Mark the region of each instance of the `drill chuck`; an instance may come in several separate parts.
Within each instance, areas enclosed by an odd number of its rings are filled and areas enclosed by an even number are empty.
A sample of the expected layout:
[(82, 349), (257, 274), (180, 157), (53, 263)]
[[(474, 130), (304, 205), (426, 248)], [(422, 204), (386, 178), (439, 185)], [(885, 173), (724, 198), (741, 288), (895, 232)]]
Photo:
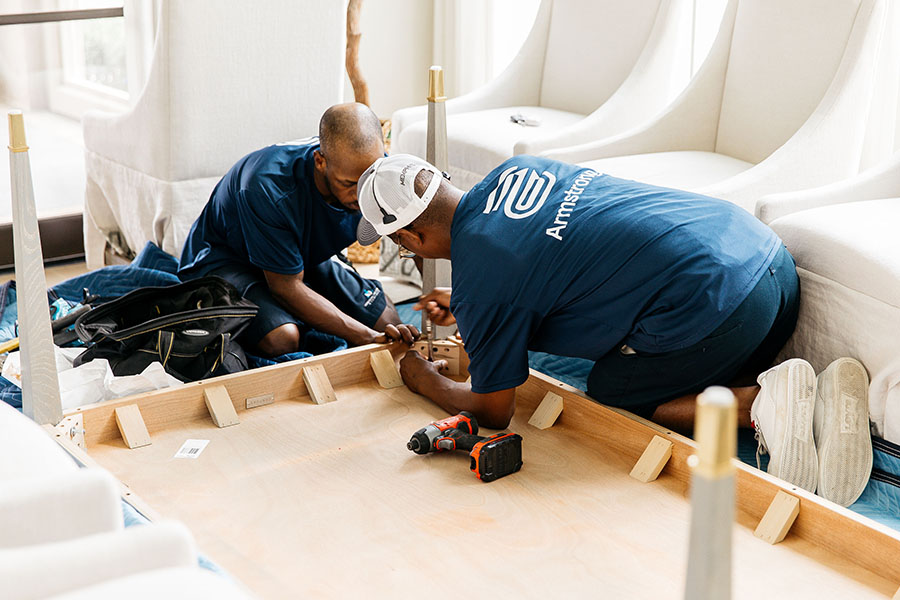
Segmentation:
[(429, 442), (428, 438), (423, 431), (419, 430), (413, 435), (407, 444), (407, 449), (418, 454), (424, 454), (430, 452)]

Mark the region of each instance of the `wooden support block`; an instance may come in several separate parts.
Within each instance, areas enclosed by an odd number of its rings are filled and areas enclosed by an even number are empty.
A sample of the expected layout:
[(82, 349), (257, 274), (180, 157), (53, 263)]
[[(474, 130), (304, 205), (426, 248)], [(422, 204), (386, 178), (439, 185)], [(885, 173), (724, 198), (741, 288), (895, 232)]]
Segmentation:
[(319, 364), (303, 367), (302, 372), (302, 376), (308, 390), (310, 396), (316, 404), (323, 404), (337, 400), (336, 396), (329, 379), (323, 366)]
[(673, 443), (659, 436), (654, 436), (637, 462), (630, 473), (631, 477), (645, 483), (656, 480), (658, 476), (672, 455)]
[(372, 353), (369, 358), (372, 368), (381, 387), (388, 389), (404, 386), (403, 381), (392, 355), (389, 350), (382, 350)]
[(226, 388), (220, 384), (216, 386), (208, 387), (203, 389), (205, 402), (214, 423), (217, 427), (222, 428), (238, 424), (240, 423), (231, 398)]
[[(460, 372), (460, 357), (461, 347), (459, 344), (446, 340), (433, 341), (433, 360), (447, 360), (448, 366), (446, 370), (440, 372), (447, 375), (458, 375)], [(428, 344), (424, 341), (419, 341), (414, 344), (413, 349), (417, 351), (422, 356), (427, 358), (428, 352)]]
[(115, 408), (115, 414), (116, 422), (123, 439), (128, 447), (132, 449), (139, 447), (150, 445), (152, 443), (139, 409), (136, 404), (132, 404), (126, 406)]
[(771, 503), (756, 529), (754, 535), (771, 544), (776, 544), (783, 540), (799, 513), (799, 499), (783, 491), (779, 491)]
[(551, 427), (555, 422), (563, 409), (563, 398), (559, 395), (552, 392), (547, 392), (539, 405), (529, 420), (529, 424), (541, 430)]

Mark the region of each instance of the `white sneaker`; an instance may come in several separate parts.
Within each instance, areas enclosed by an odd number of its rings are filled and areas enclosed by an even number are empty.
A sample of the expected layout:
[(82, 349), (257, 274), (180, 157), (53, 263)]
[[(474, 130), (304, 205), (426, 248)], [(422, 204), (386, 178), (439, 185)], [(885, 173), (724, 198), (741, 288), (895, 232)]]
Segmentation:
[(767, 472), (813, 493), (816, 489), (818, 468), (816, 447), (813, 435), (813, 415), (816, 392), (816, 377), (813, 368), (807, 361), (800, 359), (790, 359), (762, 373), (757, 379), (761, 389), (751, 407), (750, 414), (759, 444), (757, 455), (758, 464), (760, 452), (767, 452), (770, 456)]
[(849, 506), (861, 495), (870, 477), (873, 459), (868, 413), (868, 378), (865, 368), (857, 360), (850, 358), (840, 358), (831, 363), (818, 377), (814, 419), (814, 432), (818, 456), (818, 487), (817, 494), (842, 506)]

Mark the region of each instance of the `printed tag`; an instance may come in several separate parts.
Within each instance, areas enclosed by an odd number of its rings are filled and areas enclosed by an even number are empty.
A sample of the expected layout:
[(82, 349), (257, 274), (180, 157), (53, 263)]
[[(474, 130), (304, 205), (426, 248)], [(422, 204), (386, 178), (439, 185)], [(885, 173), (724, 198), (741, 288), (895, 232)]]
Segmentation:
[(173, 457), (175, 458), (189, 458), (196, 459), (205, 448), (209, 442), (209, 440), (194, 439), (187, 439)]

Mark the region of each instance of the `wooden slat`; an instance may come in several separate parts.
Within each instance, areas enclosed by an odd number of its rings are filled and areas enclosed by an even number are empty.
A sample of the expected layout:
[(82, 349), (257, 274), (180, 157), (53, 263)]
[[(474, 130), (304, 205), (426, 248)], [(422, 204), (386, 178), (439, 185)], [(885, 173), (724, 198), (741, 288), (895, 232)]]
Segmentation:
[(754, 532), (755, 536), (771, 544), (777, 544), (783, 540), (793, 524), (800, 511), (800, 503), (798, 498), (779, 490)]
[(302, 372), (302, 376), (310, 396), (316, 404), (324, 404), (336, 401), (336, 396), (332, 385), (322, 365), (310, 365), (303, 368)]
[(220, 428), (236, 425), (240, 423), (235, 408), (226, 388), (222, 385), (216, 385), (204, 388), (204, 399), (214, 424)]
[(120, 407), (115, 409), (115, 418), (122, 437), (128, 447), (132, 449), (150, 445), (152, 442), (137, 405), (132, 404)]
[(547, 392), (539, 405), (528, 422), (531, 426), (542, 430), (547, 429), (554, 424), (564, 408), (564, 402), (561, 396), (553, 392)]
[(665, 439), (655, 434), (630, 473), (630, 476), (640, 481), (645, 483), (656, 480), (659, 474), (671, 457), (672, 454), (673, 442)]
[(388, 389), (404, 386), (403, 381), (393, 357), (389, 351), (385, 350), (381, 350), (370, 355), (370, 362), (374, 373), (381, 387)]

